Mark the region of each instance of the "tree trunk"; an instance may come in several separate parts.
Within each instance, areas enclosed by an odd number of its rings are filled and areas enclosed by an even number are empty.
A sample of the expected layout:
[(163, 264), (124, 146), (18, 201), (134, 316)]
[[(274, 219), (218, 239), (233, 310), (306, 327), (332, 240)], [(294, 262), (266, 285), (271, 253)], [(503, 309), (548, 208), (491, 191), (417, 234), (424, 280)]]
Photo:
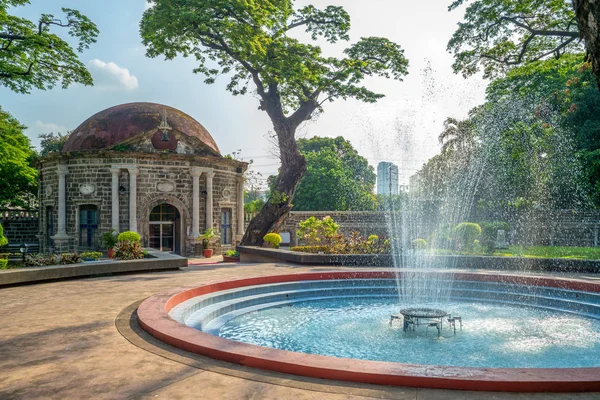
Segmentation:
[(575, 11), (579, 28), (580, 36), (585, 42), (588, 60), (592, 63), (592, 71), (600, 90), (600, 4), (600, 0), (573, 0), (573, 7)]
[(285, 118), (274, 119), (274, 129), (277, 134), (282, 165), (274, 188), (269, 199), (258, 214), (251, 221), (240, 244), (252, 246), (261, 246), (265, 235), (270, 232), (278, 232), (287, 215), (292, 207), (292, 200), (298, 185), (306, 170), (306, 161), (304, 157), (298, 150), (295, 139), (296, 126)]

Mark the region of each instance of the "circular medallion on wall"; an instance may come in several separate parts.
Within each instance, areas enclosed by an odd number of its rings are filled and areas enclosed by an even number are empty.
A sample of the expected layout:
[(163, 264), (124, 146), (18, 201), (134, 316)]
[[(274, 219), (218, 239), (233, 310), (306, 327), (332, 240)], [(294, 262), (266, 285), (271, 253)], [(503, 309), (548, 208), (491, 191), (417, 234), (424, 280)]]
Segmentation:
[(44, 191), (46, 196), (48, 197), (51, 196), (53, 191), (51, 186), (49, 185), (45, 187), (45, 191)]
[(164, 192), (170, 192), (174, 191), (175, 187), (175, 184), (171, 182), (167, 181), (161, 181), (157, 183), (156, 186), (157, 191)]
[(84, 184), (81, 184), (79, 188), (81, 194), (85, 195), (89, 195), (94, 193), (95, 191), (95, 186), (91, 184), (86, 184), (88, 183)]
[(228, 200), (231, 198), (232, 194), (232, 193), (231, 189), (227, 188), (225, 188), (222, 192), (223, 199), (224, 198)]

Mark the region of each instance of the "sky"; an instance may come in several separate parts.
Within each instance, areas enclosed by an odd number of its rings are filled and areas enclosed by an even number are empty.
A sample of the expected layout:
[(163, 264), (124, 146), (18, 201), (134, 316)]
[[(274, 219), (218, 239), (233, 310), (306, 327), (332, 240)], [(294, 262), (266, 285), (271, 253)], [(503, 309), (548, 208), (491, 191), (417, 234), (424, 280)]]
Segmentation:
[[(58, 87), (48, 91), (34, 90), (30, 95), (16, 94), (0, 86), (0, 105), (28, 128), (26, 133), (35, 146), (39, 145), (39, 134), (72, 130), (89, 117), (106, 108), (123, 103), (143, 101), (160, 103), (180, 109), (198, 120), (213, 136), (224, 155), (241, 149), (241, 157), (246, 161), (253, 159), (252, 169), (266, 176), (276, 173), (279, 163), (267, 138), (273, 128), (266, 114), (258, 109), (258, 100), (251, 94), (235, 97), (225, 90), (228, 78), (222, 76), (212, 85), (203, 84), (203, 77), (192, 72), (197, 63), (194, 59), (180, 57), (171, 61), (147, 58), (139, 33), (139, 21), (148, 4), (143, 0), (32, 0), (30, 5), (13, 9), (14, 14), (37, 21), (41, 13), (61, 14), (60, 7), (75, 8), (93, 20), (101, 31), (97, 42), (79, 56), (92, 74), (95, 83), (93, 87), (76, 84), (64, 89)], [(350, 41), (336, 44), (321, 43), (326, 54), (337, 55), (352, 42), (367, 36), (383, 36), (399, 44), (409, 60), (409, 75), (401, 82), (376, 78), (365, 80), (365, 86), (387, 96), (374, 105), (352, 100), (340, 100), (326, 104), (322, 114), (300, 127), (297, 136), (309, 138), (314, 136), (345, 137), (375, 169), (380, 161), (391, 161), (398, 165), (401, 184), (406, 182), (430, 158), (439, 152), (438, 136), (447, 117), (465, 118), (472, 107), (483, 103), (487, 82), (478, 77), (466, 79), (452, 72), (453, 57), (446, 50), (447, 43), (464, 13), (464, 7), (448, 13), (447, 8), (451, 1), (430, 0), (426, 2), (399, 0), (297, 0), (297, 6), (312, 4), (322, 9), (328, 5), (341, 5), (349, 12), (351, 19)], [(56, 30), (63, 38), (67, 38), (66, 33)]]

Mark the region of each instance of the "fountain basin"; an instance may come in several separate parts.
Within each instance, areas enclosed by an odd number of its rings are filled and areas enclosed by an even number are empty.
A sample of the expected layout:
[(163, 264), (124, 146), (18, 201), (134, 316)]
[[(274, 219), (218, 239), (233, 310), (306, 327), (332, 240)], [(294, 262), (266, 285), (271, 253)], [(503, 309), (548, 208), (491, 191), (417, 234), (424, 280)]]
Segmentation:
[[(253, 309), (258, 310), (279, 303), (304, 301), (328, 294), (341, 293), (349, 288), (354, 288), (347, 296), (394, 296), (395, 288), (388, 283), (396, 278), (392, 271), (363, 271), (355, 272), (310, 273), (253, 278), (217, 283), (153, 296), (143, 302), (138, 309), (138, 320), (143, 328), (158, 339), (185, 350), (252, 367), (314, 377), (380, 384), (453, 389), (542, 392), (589, 391), (600, 390), (600, 367), (574, 368), (489, 368), (416, 364), (343, 358), (301, 353), (258, 346), (222, 338), (213, 334), (229, 321)], [(541, 308), (557, 310), (592, 317), (600, 315), (600, 307), (597, 301), (600, 285), (581, 280), (482, 273), (454, 273), (455, 289), (487, 301), (518, 302)], [(193, 315), (196, 323), (204, 332), (181, 323)]]

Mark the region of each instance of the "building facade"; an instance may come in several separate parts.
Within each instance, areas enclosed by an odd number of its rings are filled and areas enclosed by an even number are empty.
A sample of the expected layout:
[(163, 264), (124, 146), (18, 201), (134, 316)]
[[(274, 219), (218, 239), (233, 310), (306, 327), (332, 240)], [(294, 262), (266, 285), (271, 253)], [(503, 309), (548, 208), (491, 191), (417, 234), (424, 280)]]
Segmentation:
[(184, 255), (195, 255), (201, 252), (200, 234), (213, 227), (219, 236), (218, 251), (236, 247), (244, 232), (244, 211), (243, 175), (247, 167), (246, 163), (223, 157), (212, 137), (203, 126), (185, 113), (167, 106), (151, 103), (130, 103), (109, 108), (96, 114), (81, 124), (70, 136), (60, 153), (53, 153), (39, 160), (40, 247), (43, 252), (99, 249), (101, 234), (113, 229), (119, 232), (130, 230), (140, 233), (144, 246)]
[(399, 183), (398, 166), (390, 162), (379, 162), (377, 170), (377, 194), (386, 195), (399, 195)]

